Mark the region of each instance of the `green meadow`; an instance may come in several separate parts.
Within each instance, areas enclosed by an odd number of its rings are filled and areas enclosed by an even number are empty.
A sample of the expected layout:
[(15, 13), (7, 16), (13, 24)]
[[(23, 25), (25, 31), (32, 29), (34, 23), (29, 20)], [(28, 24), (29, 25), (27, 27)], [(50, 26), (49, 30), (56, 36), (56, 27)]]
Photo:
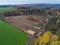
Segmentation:
[(9, 7), (0, 7), (0, 12), (3, 12), (1, 13), (11, 11), (16, 9), (17, 8)]
[(27, 35), (16, 28), (8, 24), (1, 20), (0, 21), (0, 45), (25, 45), (26, 41), (28, 40), (28, 36)]

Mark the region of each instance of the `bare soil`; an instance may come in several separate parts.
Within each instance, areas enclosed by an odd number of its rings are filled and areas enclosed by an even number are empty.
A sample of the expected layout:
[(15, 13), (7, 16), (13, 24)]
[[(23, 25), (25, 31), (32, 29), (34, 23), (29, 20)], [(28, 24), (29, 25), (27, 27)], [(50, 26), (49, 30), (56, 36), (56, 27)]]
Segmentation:
[(6, 17), (4, 20), (15, 27), (19, 29), (21, 29), (21, 31), (23, 31), (29, 35), (30, 37), (31, 35), (27, 33), (27, 30), (32, 30), (36, 32), (39, 31), (37, 30), (34, 28), (32, 28), (38, 25), (38, 24), (42, 24), (43, 23), (43, 19), (38, 18), (39, 20), (39, 22), (31, 21), (25, 18), (29, 17), (27, 16), (13, 16), (9, 17)]

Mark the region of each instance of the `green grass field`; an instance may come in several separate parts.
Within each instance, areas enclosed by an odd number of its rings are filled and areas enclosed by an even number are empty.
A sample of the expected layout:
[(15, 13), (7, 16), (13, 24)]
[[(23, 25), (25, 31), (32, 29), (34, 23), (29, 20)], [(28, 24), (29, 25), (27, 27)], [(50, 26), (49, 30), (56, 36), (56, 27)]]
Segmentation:
[(4, 8), (0, 7), (0, 12), (5, 12), (13, 10), (17, 9), (16, 8), (10, 7), (2, 7)]
[(28, 36), (22, 32), (10, 25), (1, 20), (0, 21), (0, 45), (25, 45), (26, 41), (28, 40)]

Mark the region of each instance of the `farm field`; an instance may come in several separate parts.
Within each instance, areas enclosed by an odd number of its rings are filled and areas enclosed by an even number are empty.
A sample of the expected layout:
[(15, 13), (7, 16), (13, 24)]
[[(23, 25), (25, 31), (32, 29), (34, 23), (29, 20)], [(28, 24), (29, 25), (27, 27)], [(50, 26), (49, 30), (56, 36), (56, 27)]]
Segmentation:
[(6, 22), (19, 29), (22, 29), (20, 30), (26, 33), (27, 33), (28, 37), (29, 36), (33, 35), (27, 32), (29, 30), (36, 32), (38, 32), (38, 30), (33, 27), (35, 27), (39, 24), (43, 24), (40, 22), (44, 22), (42, 20), (39, 22), (34, 22), (27, 19), (25, 19), (29, 16), (10, 16), (12, 17), (7, 17), (4, 19)]
[(3, 21), (1, 19), (0, 21), (0, 45), (24, 45), (28, 39), (28, 36), (22, 32), (12, 26), (11, 26)]
[(11, 7), (0, 7), (0, 11), (1, 13), (6, 12), (13, 10), (15, 10), (15, 8)]

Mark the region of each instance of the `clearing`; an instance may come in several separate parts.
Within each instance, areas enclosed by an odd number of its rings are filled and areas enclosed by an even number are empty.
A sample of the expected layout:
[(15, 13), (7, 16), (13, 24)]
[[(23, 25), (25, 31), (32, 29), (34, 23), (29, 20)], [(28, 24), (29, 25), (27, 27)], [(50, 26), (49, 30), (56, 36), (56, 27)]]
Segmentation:
[(1, 13), (11, 11), (16, 9), (17, 8), (9, 7), (0, 7), (0, 11)]

